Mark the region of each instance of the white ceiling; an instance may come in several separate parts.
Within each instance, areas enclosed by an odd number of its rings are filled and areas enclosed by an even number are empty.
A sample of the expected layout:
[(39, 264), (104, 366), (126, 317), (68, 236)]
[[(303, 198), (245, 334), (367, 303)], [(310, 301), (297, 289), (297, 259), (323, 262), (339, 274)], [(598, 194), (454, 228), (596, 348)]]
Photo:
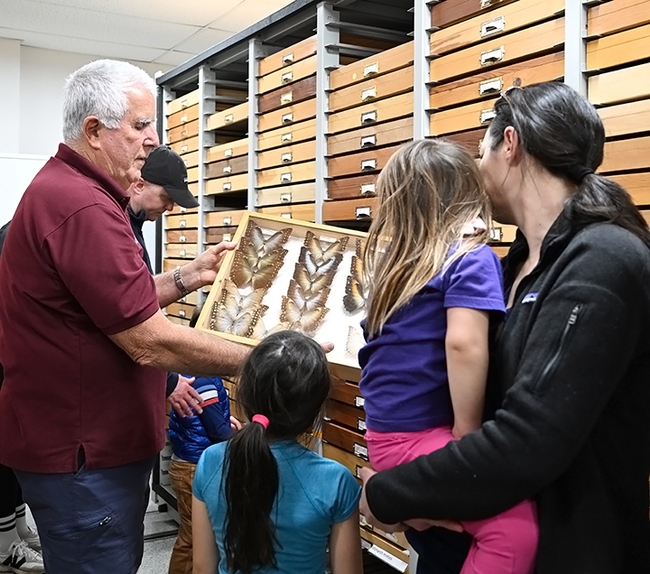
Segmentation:
[(0, 0), (0, 38), (17, 39), (24, 45), (33, 47), (139, 61), (170, 66), (176, 66), (287, 5), (291, 0)]

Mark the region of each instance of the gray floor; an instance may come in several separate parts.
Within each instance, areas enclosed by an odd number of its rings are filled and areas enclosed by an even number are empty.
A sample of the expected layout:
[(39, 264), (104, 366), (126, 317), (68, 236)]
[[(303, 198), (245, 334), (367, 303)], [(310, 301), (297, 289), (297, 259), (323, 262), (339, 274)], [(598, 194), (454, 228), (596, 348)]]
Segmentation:
[(177, 526), (176, 522), (165, 513), (159, 512), (155, 504), (151, 503), (145, 517), (145, 541), (143, 562), (137, 574), (167, 574), (169, 561), (176, 536)]

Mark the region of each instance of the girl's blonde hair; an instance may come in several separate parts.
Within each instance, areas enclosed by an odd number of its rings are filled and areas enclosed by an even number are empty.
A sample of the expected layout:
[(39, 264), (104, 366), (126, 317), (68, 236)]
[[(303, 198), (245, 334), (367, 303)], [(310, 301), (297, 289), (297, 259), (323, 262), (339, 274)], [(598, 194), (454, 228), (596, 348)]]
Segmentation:
[[(366, 326), (369, 338), (378, 335), (389, 318), (412, 299), (434, 275), (439, 273), (452, 262), (487, 240), (487, 231), (463, 239), (463, 229), (475, 219), (480, 217), (487, 223), (489, 219), (488, 201), (475, 160), (459, 145), (444, 139), (414, 141), (402, 147), (391, 157), (378, 177), (377, 184), (378, 208), (374, 215), (363, 256), (364, 282), (369, 291)], [(450, 256), (450, 249), (455, 246), (456, 250)]]

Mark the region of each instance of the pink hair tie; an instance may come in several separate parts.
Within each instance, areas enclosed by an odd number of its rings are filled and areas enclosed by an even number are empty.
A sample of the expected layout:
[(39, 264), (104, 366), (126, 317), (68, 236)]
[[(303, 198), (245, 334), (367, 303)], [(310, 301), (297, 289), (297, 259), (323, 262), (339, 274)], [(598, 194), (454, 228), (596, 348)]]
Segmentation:
[(264, 429), (267, 429), (270, 423), (269, 419), (265, 416), (261, 414), (255, 414), (251, 419), (253, 423), (258, 423), (264, 427)]

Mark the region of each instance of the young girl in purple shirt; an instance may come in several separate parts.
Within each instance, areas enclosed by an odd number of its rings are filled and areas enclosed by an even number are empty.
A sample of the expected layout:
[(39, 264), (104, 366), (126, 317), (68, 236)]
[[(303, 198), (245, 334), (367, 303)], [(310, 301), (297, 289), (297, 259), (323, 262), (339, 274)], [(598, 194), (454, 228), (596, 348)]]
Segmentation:
[[(444, 140), (426, 140), (409, 143), (393, 155), (377, 179), (378, 209), (370, 229), (364, 257), (364, 272), (369, 291), (364, 329), (367, 343), (358, 354), (363, 371), (360, 387), (365, 399), (368, 453), (375, 470), (385, 470), (427, 454), (480, 427), (483, 422), (488, 368), (490, 330), (505, 314), (500, 262), (485, 242), (488, 234), (482, 227), (474, 228), (476, 219), (488, 220), (488, 204), (475, 161), (460, 146)], [(480, 521), (462, 522), (464, 528), (474, 539), (461, 574), (529, 574), (533, 572), (538, 536), (536, 512), (533, 502), (524, 502), (500, 515)], [(407, 537), (419, 556), (418, 574), (427, 572), (427, 553), (433, 551), (426, 532), (408, 530)]]

